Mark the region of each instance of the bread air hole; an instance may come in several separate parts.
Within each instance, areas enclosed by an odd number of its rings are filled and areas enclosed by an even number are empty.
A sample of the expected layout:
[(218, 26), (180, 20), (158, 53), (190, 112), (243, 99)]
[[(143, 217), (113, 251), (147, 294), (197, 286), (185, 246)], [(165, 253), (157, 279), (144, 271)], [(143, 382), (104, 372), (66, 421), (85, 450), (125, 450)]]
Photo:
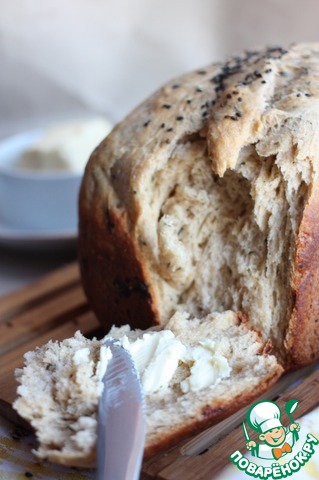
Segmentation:
[(299, 175), (299, 182), (289, 185), (289, 179), (284, 177), (285, 170), (282, 161), (278, 166), (276, 156), (259, 157), (254, 146), (242, 148), (235, 170), (228, 170), (222, 178), (214, 174), (207, 152), (206, 141), (199, 138), (195, 142), (178, 144), (166, 167), (151, 174), (153, 191), (150, 208), (154, 228), (148, 223), (148, 232), (154, 231), (152, 242), (154, 255), (152, 265), (158, 276), (155, 283), (159, 301), (166, 299), (159, 305), (163, 322), (174, 312), (176, 303), (198, 317), (213, 311), (240, 310), (247, 314), (255, 326), (263, 331), (265, 338), (270, 338), (280, 350), (285, 333), (286, 320), (292, 309), (292, 299), (290, 293), (291, 267), (294, 256), (294, 238), (296, 234), (307, 188)]

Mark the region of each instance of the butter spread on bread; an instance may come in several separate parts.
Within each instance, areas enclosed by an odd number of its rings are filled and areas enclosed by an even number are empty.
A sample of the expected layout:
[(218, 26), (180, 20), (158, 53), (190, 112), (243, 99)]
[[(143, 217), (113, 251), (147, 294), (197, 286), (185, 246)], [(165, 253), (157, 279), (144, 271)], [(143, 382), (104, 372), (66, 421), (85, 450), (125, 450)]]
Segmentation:
[[(319, 44), (303, 44), (286, 49), (275, 48), (249, 52), (171, 81), (126, 117), (93, 152), (83, 177), (79, 207), (79, 254), (83, 284), (91, 306), (109, 334), (120, 339), (132, 351), (144, 342), (144, 353), (135, 353), (146, 391), (147, 433), (145, 456), (150, 456), (211, 425), (251, 402), (275, 382), (283, 370), (308, 364), (319, 357), (318, 326), (319, 246)], [(38, 456), (69, 465), (94, 466), (99, 380), (95, 367), (100, 360), (101, 340), (87, 340), (78, 332), (73, 339), (50, 343), (26, 355), (24, 369), (18, 372), (19, 388), (14, 408), (35, 427), (39, 441)], [(159, 368), (157, 347), (162, 341), (165, 348), (160, 363), (169, 360), (162, 372)], [(89, 358), (84, 364), (73, 361), (79, 358)], [(76, 381), (80, 368), (82, 381)]]
[[(211, 314), (202, 319), (191, 318), (185, 312), (178, 312), (171, 318), (163, 332), (167, 332), (167, 340), (159, 334), (163, 344), (153, 357), (146, 352), (146, 366), (152, 359), (161, 358), (162, 347), (173, 340), (179, 343), (178, 353), (186, 356), (175, 364), (173, 374), (169, 370), (168, 383), (145, 394), (147, 429), (145, 452), (146, 457), (169, 448), (180, 440), (213, 424), (247, 404), (260, 395), (281, 375), (282, 369), (274, 356), (269, 354), (270, 346), (268, 342), (264, 344), (259, 333), (250, 328), (244, 316), (229, 311), (219, 314)], [(98, 399), (101, 392), (99, 368), (104, 340), (86, 339), (78, 331), (74, 337), (60, 342), (50, 342), (25, 355), (25, 364), (23, 369), (17, 371), (18, 397), (13, 406), (23, 418), (30, 422), (35, 430), (39, 443), (36, 455), (66, 465), (89, 467), (95, 465), (95, 455)], [(129, 326), (111, 329), (108, 335), (121, 340), (132, 350), (147, 334), (156, 339), (157, 330), (151, 329), (147, 331), (131, 330)], [(206, 363), (212, 362), (213, 371), (203, 372), (201, 368), (193, 369), (192, 354), (204, 345), (214, 345), (214, 352)], [(143, 355), (136, 350), (137, 362), (142, 367)]]
[(225, 356), (221, 355), (218, 351), (218, 346), (214, 341), (205, 339), (201, 341), (195, 346), (191, 345), (185, 346), (181, 341), (177, 339), (172, 331), (167, 329), (160, 331), (154, 331), (145, 333), (134, 341), (130, 341), (126, 335), (122, 338), (123, 332), (122, 328), (115, 327), (110, 331), (109, 335), (116, 338), (120, 333), (120, 339), (121, 343), (130, 353), (139, 373), (145, 394), (161, 393), (165, 395), (168, 386), (178, 368), (182, 364), (189, 370), (190, 374), (178, 384), (184, 393), (188, 391), (198, 391), (206, 387), (213, 387), (223, 378), (230, 376), (231, 369)]

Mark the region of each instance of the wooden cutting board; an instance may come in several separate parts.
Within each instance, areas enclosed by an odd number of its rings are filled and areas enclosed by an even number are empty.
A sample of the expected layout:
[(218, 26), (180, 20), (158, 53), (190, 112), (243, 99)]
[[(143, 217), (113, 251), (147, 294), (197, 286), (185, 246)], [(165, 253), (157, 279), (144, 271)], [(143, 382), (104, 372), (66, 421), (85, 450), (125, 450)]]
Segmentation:
[(42, 345), (50, 340), (60, 340), (72, 336), (78, 328), (87, 336), (94, 336), (99, 328), (98, 321), (89, 308), (81, 285), (78, 264), (73, 263), (48, 275), (42, 279), (16, 292), (0, 298), (0, 405), (4, 402), (11, 403), (15, 397), (16, 385), (14, 377), (14, 369), (23, 366), (23, 353)]
[[(23, 354), (51, 340), (61, 340), (73, 336), (77, 329), (89, 337), (103, 335), (95, 316), (89, 307), (81, 285), (78, 264), (73, 263), (48, 275), (42, 279), (20, 290), (0, 299), (0, 414), (16, 422), (21, 422), (10, 406), (15, 398), (17, 385), (14, 376), (15, 369), (23, 366)], [(144, 462), (141, 479), (179, 480), (210, 480), (224, 466), (229, 463), (228, 457), (233, 448), (244, 447), (240, 425), (246, 414), (246, 408), (242, 410), (215, 426), (196, 436), (183, 442), (169, 451)], [(261, 398), (274, 399), (282, 406), (288, 398), (297, 398), (300, 402), (297, 415), (301, 416), (319, 404), (319, 373), (315, 371), (289, 393), (284, 395), (278, 400), (278, 395), (299, 378), (303, 377), (316, 367), (312, 366), (302, 371), (295, 372), (285, 377)]]

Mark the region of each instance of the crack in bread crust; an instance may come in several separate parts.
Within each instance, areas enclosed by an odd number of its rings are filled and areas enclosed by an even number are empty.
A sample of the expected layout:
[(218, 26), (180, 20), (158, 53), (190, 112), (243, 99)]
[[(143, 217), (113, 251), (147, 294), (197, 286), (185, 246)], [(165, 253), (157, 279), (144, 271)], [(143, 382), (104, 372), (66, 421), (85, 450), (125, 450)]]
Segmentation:
[[(309, 256), (317, 261), (316, 251), (319, 240), (317, 197), (319, 145), (317, 133), (319, 125), (319, 44), (295, 45), (287, 50), (277, 48), (245, 54), (206, 68), (204, 73), (193, 72), (169, 83), (142, 104), (117, 127), (94, 153), (87, 167), (81, 191), (80, 214), (80, 259), (84, 285), (93, 309), (107, 329), (113, 323), (127, 323), (144, 328), (157, 323), (164, 325), (173, 311), (184, 305), (196, 314), (205, 314), (210, 309), (222, 310), (226, 308), (242, 309), (266, 338), (271, 337), (278, 358), (288, 367), (306, 364), (319, 357), (319, 347), (316, 322), (319, 314), (315, 298), (319, 276), (315, 262), (308, 262), (307, 270), (298, 266)], [(203, 168), (202, 179), (199, 174), (195, 182), (190, 178), (191, 169), (201, 164)], [(215, 215), (221, 227), (206, 227)], [(111, 298), (118, 297), (118, 291), (123, 293), (123, 301), (117, 303)], [(251, 280), (244, 270), (245, 266), (251, 269)], [(205, 268), (210, 268), (212, 274), (203, 275)]]

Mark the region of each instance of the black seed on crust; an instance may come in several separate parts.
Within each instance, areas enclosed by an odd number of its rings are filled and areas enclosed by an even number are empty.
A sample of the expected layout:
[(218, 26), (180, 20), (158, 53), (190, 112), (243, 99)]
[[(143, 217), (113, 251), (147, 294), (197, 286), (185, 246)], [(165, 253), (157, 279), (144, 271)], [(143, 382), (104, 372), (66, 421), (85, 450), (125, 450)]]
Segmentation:
[(150, 293), (149, 293), (147, 284), (137, 277), (121, 279), (117, 277), (114, 281), (113, 284), (119, 296), (123, 298), (129, 298), (132, 294), (136, 294), (142, 299), (150, 298)]
[(142, 298), (150, 298), (150, 295), (147, 284), (138, 278), (135, 279), (135, 284), (134, 291)]
[(111, 218), (109, 210), (106, 210), (104, 214), (104, 215), (106, 222), (107, 227), (109, 232), (112, 234), (115, 227), (115, 225)]

